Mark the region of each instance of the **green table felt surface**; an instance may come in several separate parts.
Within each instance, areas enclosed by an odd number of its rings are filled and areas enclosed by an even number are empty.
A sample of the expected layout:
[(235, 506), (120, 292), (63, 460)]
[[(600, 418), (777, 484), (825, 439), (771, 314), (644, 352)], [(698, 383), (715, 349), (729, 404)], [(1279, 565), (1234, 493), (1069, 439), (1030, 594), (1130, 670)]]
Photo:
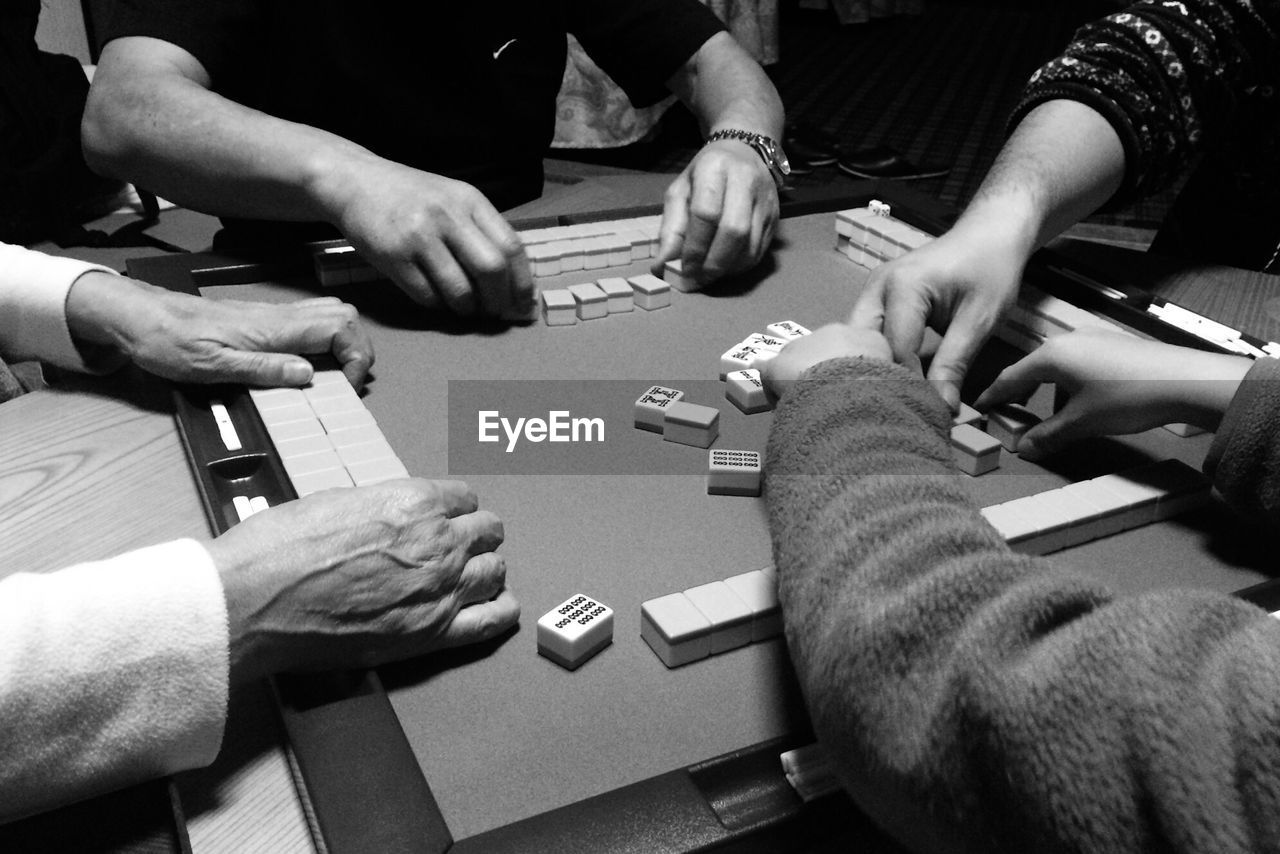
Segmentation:
[[(771, 415), (744, 415), (725, 399), (717, 377), (719, 354), (771, 322), (791, 319), (811, 328), (846, 314), (868, 274), (834, 250), (834, 219), (829, 213), (783, 221), (777, 251), (757, 272), (712, 293), (673, 294), (673, 306), (552, 328), (539, 324), (478, 331), (435, 325), (384, 282), (335, 290), (362, 310), (378, 354), (365, 403), (412, 475), (464, 478), (505, 522), (508, 581), (524, 606), (519, 631), (497, 647), (430, 657), (381, 670), (391, 701), (455, 838), (462, 838), (793, 730), (804, 723), (782, 641), (760, 643), (669, 671), (640, 639), (639, 614), (642, 601), (766, 565), (771, 559), (762, 500), (705, 494), (706, 450), (671, 444), (629, 426), (630, 403), (652, 383), (691, 389), (691, 401), (720, 407), (721, 448), (763, 450)], [(1228, 592), (1258, 581), (1267, 562), (1260, 540), (1217, 507), (1078, 547), (1054, 557), (1061, 565), (1102, 578), (1121, 592), (1185, 585)], [(603, 421), (612, 470), (654, 472), (601, 474), (587, 445), (556, 449), (570, 474), (531, 474), (527, 458), (504, 465), (499, 447), (469, 456), (456, 442), (474, 440), (458, 429), (449, 443), (449, 415), (464, 422), (475, 414), (455, 411), (467, 400), (449, 380), (491, 381), (499, 399), (530, 409), (562, 393)], [(1006, 455), (999, 471), (971, 480), (977, 502), (991, 504), (1149, 461), (1176, 457), (1198, 466), (1212, 437), (1183, 438), (1159, 429), (1124, 441), (1101, 440), (1062, 457), (1052, 470)], [(597, 598), (615, 610), (614, 644), (571, 673), (536, 654), (535, 623), (541, 615), (577, 592)], [(204, 289), (206, 296), (286, 300), (315, 295), (315, 282), (296, 281)], [(544, 289), (620, 273), (612, 269), (542, 279)], [(620, 272), (644, 272), (644, 261)]]

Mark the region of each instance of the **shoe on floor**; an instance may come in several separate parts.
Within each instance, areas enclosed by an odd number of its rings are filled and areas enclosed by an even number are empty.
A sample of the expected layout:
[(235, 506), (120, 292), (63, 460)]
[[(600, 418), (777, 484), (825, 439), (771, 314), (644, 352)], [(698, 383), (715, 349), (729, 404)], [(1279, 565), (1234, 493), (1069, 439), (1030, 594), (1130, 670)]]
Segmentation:
[(885, 146), (876, 146), (841, 156), (838, 160), (837, 167), (845, 173), (862, 178), (878, 178), (908, 180), (944, 176), (950, 171), (949, 167), (936, 164), (914, 164), (899, 153)]
[(787, 126), (784, 133), (783, 148), (789, 159), (806, 164), (810, 167), (815, 167), (836, 164), (839, 153), (838, 142), (834, 137), (820, 129), (804, 123), (796, 123)]

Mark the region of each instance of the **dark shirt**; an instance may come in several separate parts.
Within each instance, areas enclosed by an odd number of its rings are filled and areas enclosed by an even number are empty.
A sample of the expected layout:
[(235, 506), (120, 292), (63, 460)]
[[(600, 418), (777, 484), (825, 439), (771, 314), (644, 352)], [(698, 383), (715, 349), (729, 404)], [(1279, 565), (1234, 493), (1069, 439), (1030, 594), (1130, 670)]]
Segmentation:
[(103, 42), (125, 36), (147, 36), (168, 41), (191, 53), (209, 72), (214, 90), (237, 102), (278, 117), (333, 132), (393, 161), (474, 184), (501, 210), (540, 196), (543, 159), (554, 133), (556, 101), (566, 59), (566, 32), (571, 32), (638, 107), (652, 104), (666, 95), (665, 82), (723, 25), (696, 0), (585, 0), (375, 4), (326, 0), (304, 4), (247, 0), (120, 0), (103, 32)]
[(1147, 0), (1082, 28), (1064, 53), (1035, 72), (1013, 116), (1015, 123), (1041, 102), (1063, 98), (1084, 102), (1104, 116), (1118, 133), (1126, 154), (1126, 180), (1109, 206), (1118, 207), (1165, 188), (1191, 172), (1152, 249), (1188, 258), (1271, 272), (1280, 271), (1280, 55), (1280, 0)]

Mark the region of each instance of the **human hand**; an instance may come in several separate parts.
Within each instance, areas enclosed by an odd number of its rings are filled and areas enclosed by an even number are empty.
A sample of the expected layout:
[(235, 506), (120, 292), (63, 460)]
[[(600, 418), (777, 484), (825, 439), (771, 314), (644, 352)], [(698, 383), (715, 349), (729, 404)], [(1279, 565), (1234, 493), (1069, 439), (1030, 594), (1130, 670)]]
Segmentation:
[(778, 356), (768, 361), (761, 372), (762, 380), (769, 392), (781, 398), (798, 378), (815, 365), (835, 358), (860, 357), (892, 361), (892, 352), (888, 342), (876, 327), (861, 322), (861, 318), (855, 315), (850, 323), (828, 324), (803, 337), (788, 342)]
[(369, 155), (342, 171), (345, 179), (333, 181), (339, 187), (328, 192), (324, 206), (331, 221), (370, 263), (388, 276), (415, 301), (428, 306), (442, 304), (460, 315), (482, 314), (513, 319), (528, 319), (534, 312), (536, 295), (529, 263), (519, 236), (479, 190), (467, 184)]
[(502, 522), (493, 514), (479, 509), (476, 497), (463, 482), (408, 479), (359, 488), (328, 490), (253, 515), (210, 543), (209, 549), (223, 582), (229, 613), (232, 671), (236, 680), (283, 671), (370, 666), (447, 647), (483, 641), (502, 633), (518, 621), (520, 607), (505, 586), (505, 563), (496, 550), (504, 538)]
[(738, 140), (726, 139), (706, 144), (666, 191), (655, 272), (674, 257), (681, 260), (682, 274), (701, 284), (749, 269), (759, 262), (771, 243), (779, 214), (777, 187), (769, 170), (751, 146)]
[(1023, 434), (1016, 452), (1033, 460), (1053, 453), (1072, 442), (1086, 437), (1135, 433), (1173, 422), (1188, 422), (1214, 431), (1252, 361), (1245, 357), (1210, 353), (1101, 330), (1080, 330), (1052, 338), (1023, 359), (1005, 369), (974, 403), (982, 411), (1006, 402), (1025, 399), (1040, 383), (1052, 383), (1069, 398), (1061, 410)]
[(883, 330), (899, 363), (914, 363), (928, 326), (943, 334), (926, 375), (953, 411), (958, 408), (961, 384), (976, 354), (1004, 312), (1014, 302), (1030, 249), (986, 223), (975, 225), (962, 221), (941, 237), (873, 271), (856, 304), (855, 311), (867, 315), (878, 312), (883, 315)]
[(212, 300), (169, 291), (109, 273), (91, 272), (77, 278), (66, 300), (67, 323), (73, 338), (91, 363), (97, 349), (105, 348), (107, 354), (126, 357), (145, 370), (171, 380), (202, 383), (231, 382), (267, 386), (300, 386), (310, 381), (314, 368), (301, 354), (333, 354), (353, 387), (360, 389), (374, 360), (373, 346), (354, 308), (330, 296), (282, 305)]

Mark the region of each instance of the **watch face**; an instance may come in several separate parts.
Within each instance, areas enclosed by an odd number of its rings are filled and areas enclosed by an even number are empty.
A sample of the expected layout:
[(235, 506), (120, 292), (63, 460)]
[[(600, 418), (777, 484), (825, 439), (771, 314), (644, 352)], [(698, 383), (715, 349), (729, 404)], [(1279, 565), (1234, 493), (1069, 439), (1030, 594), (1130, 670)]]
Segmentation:
[(766, 144), (770, 150), (771, 158), (781, 172), (784, 176), (789, 175), (791, 171), (788, 158), (779, 143), (770, 139)]

